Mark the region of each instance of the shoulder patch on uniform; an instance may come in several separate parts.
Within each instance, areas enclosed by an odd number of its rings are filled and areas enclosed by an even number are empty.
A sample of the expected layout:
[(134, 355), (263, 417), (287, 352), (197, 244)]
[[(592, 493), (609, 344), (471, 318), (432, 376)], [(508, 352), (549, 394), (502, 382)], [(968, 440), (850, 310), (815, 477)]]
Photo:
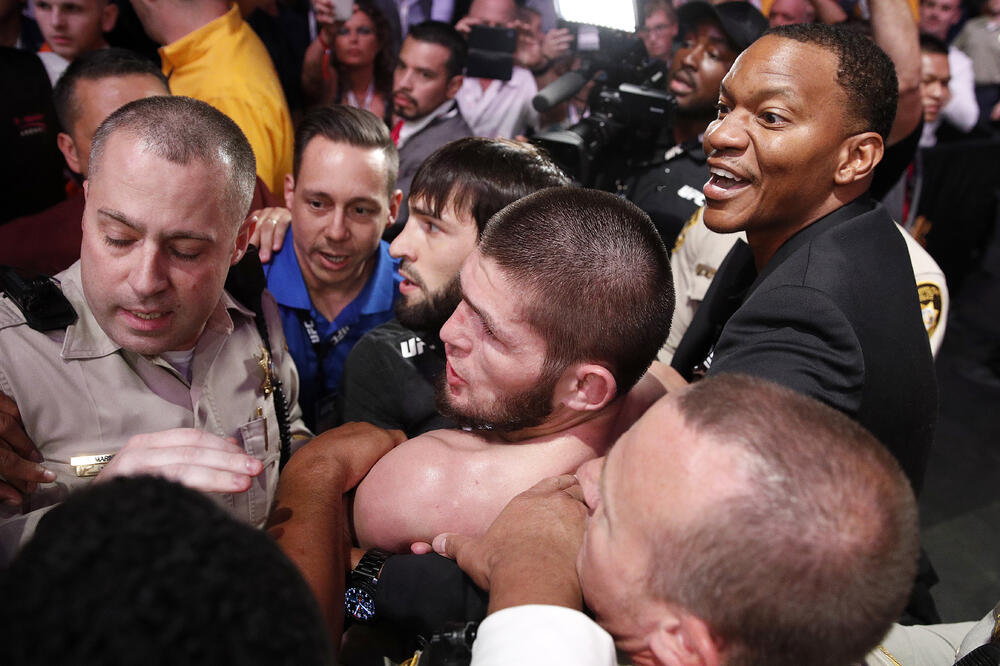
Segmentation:
[(4, 295), (0, 295), (0, 329), (23, 324), (26, 324), (26, 319), (20, 309), (9, 299)]
[(685, 223), (678, 235), (671, 253), (676, 253), (681, 248), (685, 241), (687, 231), (699, 221), (702, 210), (700, 207), (699, 209), (695, 211)]
[(942, 310), (942, 290), (936, 283), (930, 282), (921, 282), (916, 285), (921, 309), (922, 318), (929, 337), (933, 335), (940, 322)]

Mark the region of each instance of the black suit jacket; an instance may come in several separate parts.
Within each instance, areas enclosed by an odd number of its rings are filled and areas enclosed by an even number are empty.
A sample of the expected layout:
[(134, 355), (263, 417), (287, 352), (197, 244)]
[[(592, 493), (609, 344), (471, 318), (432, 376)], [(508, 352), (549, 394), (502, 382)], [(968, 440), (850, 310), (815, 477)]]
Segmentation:
[(711, 355), (708, 373), (737, 372), (769, 379), (818, 399), (848, 414), (872, 432), (896, 456), (917, 493), (921, 487), (937, 417), (937, 392), (932, 359), (906, 246), (884, 208), (865, 198), (848, 204), (804, 229), (783, 244), (757, 276), (748, 246), (740, 241), (723, 263), (671, 364), (690, 381), (693, 368)]

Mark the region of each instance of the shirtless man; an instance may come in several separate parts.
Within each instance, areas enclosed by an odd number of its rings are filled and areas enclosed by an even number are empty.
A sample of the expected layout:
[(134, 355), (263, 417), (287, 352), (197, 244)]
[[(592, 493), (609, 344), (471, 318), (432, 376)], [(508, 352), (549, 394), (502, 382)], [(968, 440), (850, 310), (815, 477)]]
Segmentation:
[(416, 542), (428, 542), (445, 528), (481, 533), (512, 497), (545, 476), (570, 472), (586, 460), (601, 455), (622, 430), (624, 397), (647, 369), (657, 351), (649, 346), (665, 337), (673, 301), (665, 252), (646, 216), (635, 207), (611, 196), (586, 190), (553, 187), (508, 206), (489, 221), (477, 248), (464, 263), (460, 275), (462, 301), (441, 331), (447, 357), (446, 370), (436, 394), (440, 411), (475, 431), (439, 430), (407, 441), (380, 460), (357, 489), (353, 514), (359, 544), (403, 552)]
[[(607, 193), (569, 188), (552, 188), (525, 197), (495, 214), (483, 231), (479, 246), (463, 264), (460, 276), (462, 302), (441, 331), (447, 358), (444, 380), (439, 388), (440, 408), (473, 431), (434, 431), (401, 444), (378, 462), (359, 486), (352, 511), (359, 544), (403, 551), (444, 531), (482, 534), (511, 498), (546, 476), (571, 472), (582, 462), (600, 455), (664, 389), (653, 377), (637, 384), (665, 338), (674, 301), (666, 252), (648, 217), (630, 203)], [(333, 563), (344, 555), (338, 537), (342, 523), (341, 494), (358, 484), (381, 451), (366, 457), (359, 442), (348, 441), (339, 449), (325, 446), (326, 436), (293, 457), (282, 477), (277, 510), (272, 516), (272, 533), (305, 575), (324, 610), (333, 633), (338, 633), (343, 597), (335, 591), (344, 578)]]

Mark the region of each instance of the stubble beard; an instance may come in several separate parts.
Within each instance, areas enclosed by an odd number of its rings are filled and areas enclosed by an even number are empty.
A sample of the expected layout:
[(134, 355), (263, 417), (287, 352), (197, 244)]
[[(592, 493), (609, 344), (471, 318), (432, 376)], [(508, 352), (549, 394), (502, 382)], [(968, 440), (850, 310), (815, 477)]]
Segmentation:
[(459, 279), (456, 275), (444, 288), (437, 292), (427, 294), (423, 300), (413, 305), (407, 305), (402, 297), (397, 299), (394, 305), (394, 311), (397, 319), (403, 326), (418, 331), (424, 331), (437, 333), (454, 312), (461, 300), (461, 288)]
[(540, 425), (550, 416), (553, 410), (552, 402), (556, 385), (562, 373), (548, 367), (533, 387), (519, 393), (503, 395), (491, 405), (461, 406), (453, 404), (445, 372), (438, 377), (435, 389), (435, 401), (437, 409), (441, 414), (454, 421), (461, 427), (476, 430), (486, 430), (508, 433)]

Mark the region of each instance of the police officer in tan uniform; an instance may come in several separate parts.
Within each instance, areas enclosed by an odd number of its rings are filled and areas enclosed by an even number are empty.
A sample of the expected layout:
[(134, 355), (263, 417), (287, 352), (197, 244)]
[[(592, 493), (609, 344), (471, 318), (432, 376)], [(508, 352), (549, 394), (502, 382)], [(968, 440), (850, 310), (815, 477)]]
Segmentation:
[[(717, 270), (737, 240), (746, 240), (745, 233), (721, 234), (707, 229), (702, 218), (704, 208), (700, 208), (685, 225), (678, 238), (671, 254), (671, 265), (676, 298), (676, 303), (669, 336), (657, 359), (669, 364), (676, 348), (692, 320)], [(931, 256), (909, 233), (897, 225), (906, 243), (914, 273), (923, 318), (932, 352), (936, 356), (944, 339), (949, 303), (949, 293), (944, 273)]]
[(63, 500), (75, 487), (121, 475), (160, 474), (210, 494), (237, 516), (260, 527), (267, 518), (275, 491), (282, 438), (273, 390), (280, 380), (290, 410), (286, 440), (308, 438), (297, 407), (297, 375), (286, 353), (276, 308), (266, 293), (258, 309), (266, 320), (270, 344), (264, 344), (255, 313), (223, 291), (228, 270), (246, 253), (250, 228), (244, 220), (254, 188), (255, 160), (245, 137), (231, 120), (202, 102), (177, 97), (153, 97), (130, 103), (110, 116), (95, 134), (91, 156), (80, 261), (57, 276), (76, 320), (53, 330), (35, 330), (11, 299), (0, 299), (0, 391), (15, 402), (24, 427), (51, 474), (24, 498), (23, 506), (0, 507), (0, 561), (9, 558), (31, 531), (45, 509)]

